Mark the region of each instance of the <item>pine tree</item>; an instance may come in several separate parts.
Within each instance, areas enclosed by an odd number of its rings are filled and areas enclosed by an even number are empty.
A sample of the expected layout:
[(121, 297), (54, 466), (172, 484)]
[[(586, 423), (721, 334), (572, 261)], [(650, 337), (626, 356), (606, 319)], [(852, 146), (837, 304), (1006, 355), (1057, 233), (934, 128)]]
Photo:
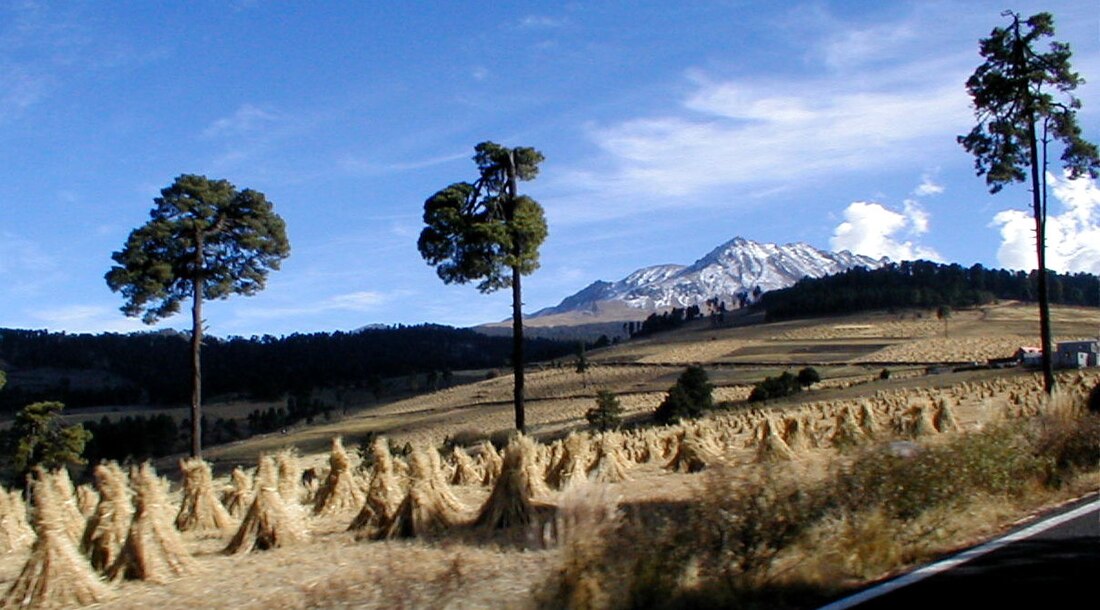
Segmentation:
[(956, 138), (966, 150), (974, 155), (977, 175), (985, 177), (991, 193), (997, 193), (1007, 184), (1030, 180), (1032, 199), (1031, 205), (1036, 225), (1038, 296), (1045, 391), (1052, 394), (1054, 385), (1051, 333), (1045, 252), (1046, 196), (1046, 173), (1048, 144), (1062, 143), (1061, 163), (1070, 177), (1088, 176), (1095, 179), (1100, 171), (1100, 155), (1095, 145), (1084, 140), (1075, 116), (1081, 102), (1070, 93), (1084, 80), (1070, 67), (1071, 52), (1067, 43), (1051, 42), (1047, 53), (1036, 50), (1040, 41), (1054, 35), (1053, 18), (1049, 13), (1039, 13), (1024, 20), (1017, 13), (1006, 11), (1003, 15), (1012, 19), (1007, 27), (994, 29), (989, 37), (980, 41), (980, 53), (985, 60), (968, 80), (966, 86), (972, 98), (978, 124), (967, 135)]

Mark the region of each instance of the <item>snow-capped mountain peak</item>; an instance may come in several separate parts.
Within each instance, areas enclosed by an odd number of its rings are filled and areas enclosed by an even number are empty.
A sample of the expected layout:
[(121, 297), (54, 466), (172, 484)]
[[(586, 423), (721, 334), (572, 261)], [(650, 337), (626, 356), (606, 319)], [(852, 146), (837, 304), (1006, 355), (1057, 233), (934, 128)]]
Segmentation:
[(674, 307), (703, 306), (707, 300), (716, 298), (732, 306), (739, 302), (739, 296), (750, 294), (758, 288), (763, 292), (789, 286), (805, 277), (821, 277), (859, 266), (874, 268), (884, 265), (885, 259), (878, 260), (844, 251), (837, 253), (822, 251), (804, 243), (781, 245), (757, 242), (738, 237), (713, 250), (690, 265), (658, 265), (641, 269), (616, 282), (598, 281), (562, 301), (558, 306), (541, 310), (529, 316), (536, 317), (574, 312), (596, 312), (606, 301), (618, 302), (643, 312), (658, 311)]

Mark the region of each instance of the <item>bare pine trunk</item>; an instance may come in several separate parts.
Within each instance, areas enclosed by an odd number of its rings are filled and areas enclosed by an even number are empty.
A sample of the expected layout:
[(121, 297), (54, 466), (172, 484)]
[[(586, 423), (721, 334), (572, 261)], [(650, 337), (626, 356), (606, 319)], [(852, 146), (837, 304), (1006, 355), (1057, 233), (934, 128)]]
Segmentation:
[[(516, 429), (521, 433), (525, 433), (524, 380), (523, 334), (520, 257), (522, 253), (522, 245), (517, 240), (513, 245), (513, 254), (516, 261), (512, 268), (513, 324), (513, 352), (512, 356), (514, 379), (514, 386), (513, 397), (516, 425)], [(510, 151), (508, 161), (507, 173), (508, 185), (508, 223), (514, 220), (517, 197), (516, 174), (514, 153)]]
[(1036, 226), (1037, 265), (1038, 269), (1037, 287), (1039, 304), (1043, 378), (1046, 394), (1052, 394), (1056, 384), (1053, 372), (1052, 335), (1045, 258), (1045, 211), (1042, 205), (1042, 195), (1039, 168), (1038, 145), (1034, 117), (1029, 124), (1029, 143), (1031, 158), (1031, 176), (1033, 199), (1033, 209)]
[(193, 283), (192, 327), (191, 348), (192, 387), (191, 413), (191, 457), (201, 458), (202, 441), (201, 436), (201, 364), (200, 355), (202, 339), (202, 305), (203, 299), (201, 270), (203, 266), (203, 241), (200, 233), (197, 243), (196, 262), (196, 271)]

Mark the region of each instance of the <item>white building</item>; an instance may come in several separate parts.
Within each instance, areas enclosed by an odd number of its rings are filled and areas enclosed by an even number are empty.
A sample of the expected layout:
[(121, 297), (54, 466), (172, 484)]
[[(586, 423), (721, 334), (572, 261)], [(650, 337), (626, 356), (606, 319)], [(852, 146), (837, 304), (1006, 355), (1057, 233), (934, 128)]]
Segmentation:
[(1089, 340), (1085, 341), (1074, 341), (1058, 343), (1054, 360), (1055, 366), (1059, 368), (1076, 368), (1095, 367), (1100, 365), (1100, 340)]

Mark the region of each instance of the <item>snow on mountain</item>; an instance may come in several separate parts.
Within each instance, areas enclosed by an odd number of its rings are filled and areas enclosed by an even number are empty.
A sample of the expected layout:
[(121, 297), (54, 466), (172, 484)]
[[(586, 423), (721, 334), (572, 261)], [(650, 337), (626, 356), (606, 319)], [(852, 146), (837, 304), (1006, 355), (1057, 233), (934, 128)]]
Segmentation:
[(876, 269), (887, 261), (853, 254), (847, 251), (836, 253), (819, 250), (804, 243), (782, 245), (756, 242), (738, 237), (718, 247), (691, 265), (661, 265), (643, 268), (616, 282), (597, 281), (553, 307), (541, 310), (529, 316), (533, 318), (575, 312), (595, 311), (608, 302), (618, 302), (638, 310), (657, 311), (674, 307), (703, 306), (706, 301), (715, 297), (735, 307), (740, 294), (752, 293), (757, 287), (764, 292), (790, 286), (803, 277), (821, 277), (859, 266)]

